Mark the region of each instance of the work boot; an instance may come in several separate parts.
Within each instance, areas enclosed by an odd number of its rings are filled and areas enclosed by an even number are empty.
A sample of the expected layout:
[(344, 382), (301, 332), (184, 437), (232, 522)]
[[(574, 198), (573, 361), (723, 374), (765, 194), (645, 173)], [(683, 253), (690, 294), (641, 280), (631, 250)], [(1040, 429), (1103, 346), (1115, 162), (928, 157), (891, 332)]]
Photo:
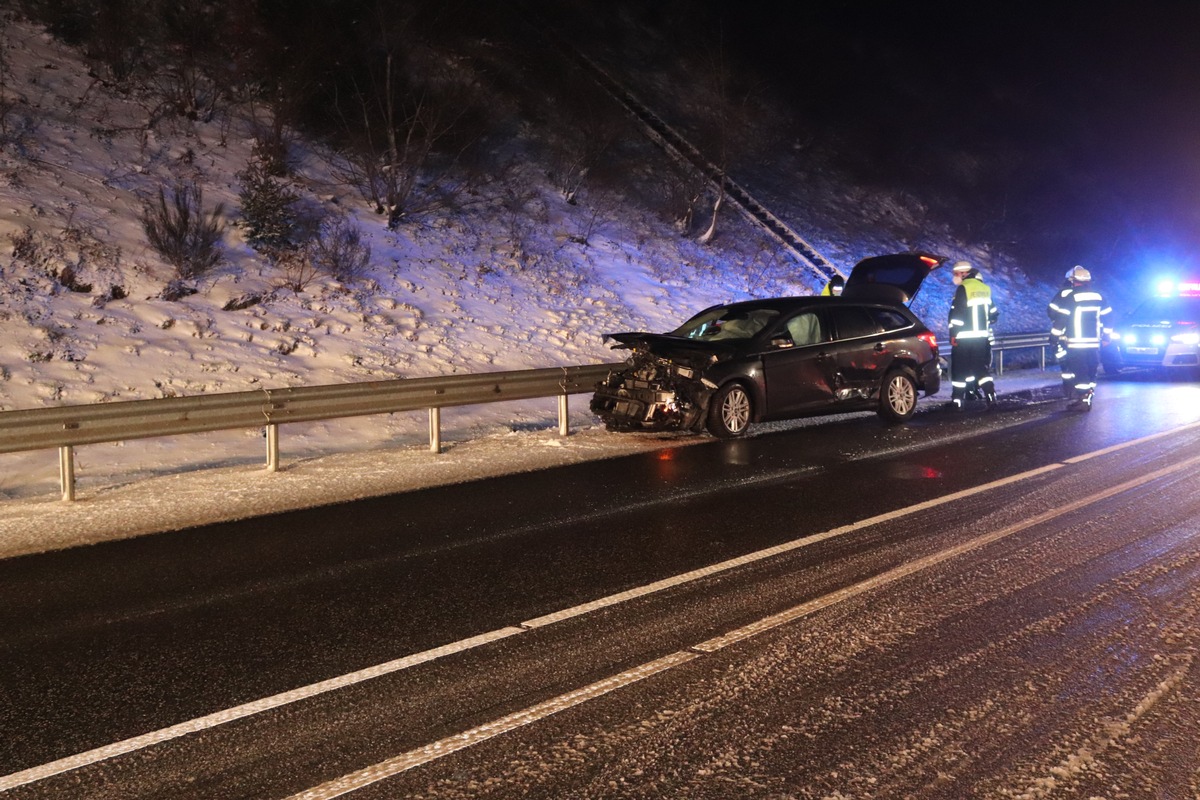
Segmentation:
[(984, 392), (988, 410), (991, 410), (995, 408), (997, 400), (995, 389), (990, 388)]

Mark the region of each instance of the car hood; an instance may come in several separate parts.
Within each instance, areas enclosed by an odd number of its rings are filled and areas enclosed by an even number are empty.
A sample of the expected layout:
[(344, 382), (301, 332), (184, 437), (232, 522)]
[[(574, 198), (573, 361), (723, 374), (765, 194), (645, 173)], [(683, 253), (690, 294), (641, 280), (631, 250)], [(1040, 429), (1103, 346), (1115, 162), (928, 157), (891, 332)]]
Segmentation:
[(857, 263), (846, 281), (842, 296), (849, 299), (895, 303), (909, 305), (929, 273), (949, 259), (945, 257), (922, 252), (914, 252), (876, 256), (865, 259)]
[(683, 362), (700, 367), (733, 355), (736, 351), (736, 346), (729, 343), (717, 341), (703, 341), (667, 334), (658, 334), (642, 332), (606, 333), (603, 338), (605, 342), (611, 341), (616, 343), (613, 349), (630, 349), (643, 350), (660, 357)]

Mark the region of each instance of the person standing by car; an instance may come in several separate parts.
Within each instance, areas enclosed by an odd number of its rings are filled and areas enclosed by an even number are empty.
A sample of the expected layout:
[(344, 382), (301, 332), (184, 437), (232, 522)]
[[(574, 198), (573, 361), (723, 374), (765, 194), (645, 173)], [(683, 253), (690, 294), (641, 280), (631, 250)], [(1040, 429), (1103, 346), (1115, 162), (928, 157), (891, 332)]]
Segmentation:
[(969, 261), (961, 260), (953, 264), (952, 275), (956, 289), (949, 314), (949, 334), (951, 342), (951, 374), (952, 396), (950, 406), (960, 409), (965, 398), (972, 393), (982, 393), (990, 409), (996, 403), (994, 382), (989, 370), (991, 329), (998, 316), (998, 310), (992, 301), (991, 291)]
[(821, 296), (841, 296), (845, 283), (844, 277), (835, 274), (825, 285), (821, 292)]
[(1051, 337), (1058, 342), (1058, 352), (1062, 353), (1060, 365), (1064, 391), (1072, 408), (1090, 409), (1093, 400), (1099, 361), (1103, 317), (1111, 311), (1100, 292), (1093, 287), (1090, 271), (1078, 264), (1065, 273), (1070, 285), (1062, 288), (1048, 306), (1048, 313), (1051, 318)]

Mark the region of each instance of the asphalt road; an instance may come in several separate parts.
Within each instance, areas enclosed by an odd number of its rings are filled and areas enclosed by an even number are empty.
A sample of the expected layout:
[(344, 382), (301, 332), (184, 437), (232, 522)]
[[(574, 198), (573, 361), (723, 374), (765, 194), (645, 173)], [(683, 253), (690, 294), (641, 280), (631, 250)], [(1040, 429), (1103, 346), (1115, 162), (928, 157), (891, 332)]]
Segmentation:
[(1095, 410), (1067, 413), (1060, 402), (1014, 397), (993, 413), (937, 411), (892, 428), (869, 416), (730, 442), (664, 448), (660, 452), (1, 562), (2, 677), (0, 681), (0, 792), (12, 797), (324, 797), (365, 797), (1196, 797), (1200, 698), (1193, 661), (1200, 639), (1200, 548), (1197, 544), (1200, 386), (1135, 378), (1103, 384)]

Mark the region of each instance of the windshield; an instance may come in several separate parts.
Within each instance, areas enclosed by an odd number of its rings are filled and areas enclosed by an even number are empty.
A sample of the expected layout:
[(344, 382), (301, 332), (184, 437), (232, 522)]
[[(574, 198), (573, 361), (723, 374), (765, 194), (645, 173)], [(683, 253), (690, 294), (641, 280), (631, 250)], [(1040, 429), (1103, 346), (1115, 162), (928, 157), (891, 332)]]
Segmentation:
[(1195, 321), (1200, 320), (1200, 297), (1187, 296), (1185, 297), (1172, 297), (1152, 298), (1141, 305), (1131, 316), (1130, 322), (1167, 324), (1184, 321)]
[(772, 309), (737, 309), (725, 306), (703, 312), (689, 320), (671, 334), (692, 339), (715, 341), (746, 340), (752, 338), (778, 317), (779, 311)]

